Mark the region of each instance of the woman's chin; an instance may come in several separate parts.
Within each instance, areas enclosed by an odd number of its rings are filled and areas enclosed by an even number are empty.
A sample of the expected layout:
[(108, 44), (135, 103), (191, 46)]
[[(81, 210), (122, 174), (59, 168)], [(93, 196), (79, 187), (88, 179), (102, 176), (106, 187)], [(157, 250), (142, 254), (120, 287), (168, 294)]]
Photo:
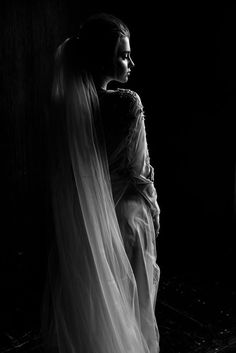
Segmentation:
[(129, 78), (129, 76), (127, 75), (126, 75), (121, 78), (115, 80), (120, 83), (124, 83), (128, 82)]

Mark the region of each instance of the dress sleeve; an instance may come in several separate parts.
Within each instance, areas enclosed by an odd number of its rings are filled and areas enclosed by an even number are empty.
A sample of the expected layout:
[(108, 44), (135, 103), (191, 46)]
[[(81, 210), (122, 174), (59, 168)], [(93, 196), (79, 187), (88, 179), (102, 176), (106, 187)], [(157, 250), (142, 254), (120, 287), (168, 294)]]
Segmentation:
[(138, 94), (131, 91), (129, 94), (133, 97), (130, 99), (129, 112), (130, 118), (132, 122), (130, 126), (130, 129), (128, 137), (127, 151), (128, 167), (129, 169), (137, 189), (147, 201), (150, 207), (153, 217), (155, 229), (157, 235), (159, 232), (159, 218), (160, 210), (157, 201), (157, 194), (156, 189), (154, 185), (154, 168), (151, 166), (148, 148), (147, 138), (145, 126), (145, 118), (144, 109), (140, 98)]
[(142, 176), (149, 179), (154, 182), (154, 170), (150, 163), (149, 151), (148, 148), (146, 132), (145, 123), (145, 115), (143, 106), (141, 100), (139, 96), (136, 92), (130, 91), (130, 95), (132, 95), (132, 99), (130, 101), (129, 110), (129, 118), (131, 122), (128, 139), (128, 163), (133, 175), (138, 176)]

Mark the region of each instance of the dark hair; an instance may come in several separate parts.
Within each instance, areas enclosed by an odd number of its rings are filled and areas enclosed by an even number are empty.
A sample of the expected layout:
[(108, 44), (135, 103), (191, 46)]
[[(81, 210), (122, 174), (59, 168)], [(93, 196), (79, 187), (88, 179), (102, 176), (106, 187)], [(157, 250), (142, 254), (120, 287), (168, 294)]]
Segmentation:
[(118, 41), (122, 36), (126, 36), (130, 37), (130, 33), (128, 28), (121, 20), (114, 16), (110, 14), (103, 13), (99, 13), (91, 16), (85, 20), (82, 24), (80, 28), (79, 37), (82, 54), (83, 58), (86, 59), (86, 64), (93, 66), (110, 64), (112, 60)]
[(111, 14), (103, 13), (98, 13), (89, 17), (81, 24), (79, 32), (77, 36), (69, 38), (67, 42), (66, 41), (64, 64), (74, 73), (82, 68), (91, 72), (101, 68), (101, 66), (108, 67), (112, 65), (114, 53), (119, 40), (122, 36), (126, 36), (130, 37), (130, 33), (128, 27), (123, 23), (124, 22)]
[(63, 96), (66, 84), (75, 79), (79, 76), (83, 78), (86, 74), (90, 75), (97, 71), (101, 70), (102, 67), (108, 69), (113, 65), (114, 54), (121, 37), (126, 36), (130, 37), (130, 33), (128, 27), (118, 18), (110, 14), (104, 13), (98, 13), (89, 17), (81, 24), (79, 32), (76, 36), (66, 39), (58, 48), (56, 54), (54, 89), (54, 96), (57, 95), (58, 89), (59, 87)]

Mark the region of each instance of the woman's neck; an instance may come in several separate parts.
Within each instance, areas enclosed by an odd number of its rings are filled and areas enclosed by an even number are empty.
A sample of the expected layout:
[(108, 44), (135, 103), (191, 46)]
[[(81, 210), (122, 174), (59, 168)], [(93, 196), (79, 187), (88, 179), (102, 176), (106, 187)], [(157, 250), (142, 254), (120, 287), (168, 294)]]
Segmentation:
[(107, 90), (107, 86), (110, 81), (109, 78), (102, 76), (97, 75), (97, 76), (94, 77), (95, 86), (99, 89), (106, 90)]

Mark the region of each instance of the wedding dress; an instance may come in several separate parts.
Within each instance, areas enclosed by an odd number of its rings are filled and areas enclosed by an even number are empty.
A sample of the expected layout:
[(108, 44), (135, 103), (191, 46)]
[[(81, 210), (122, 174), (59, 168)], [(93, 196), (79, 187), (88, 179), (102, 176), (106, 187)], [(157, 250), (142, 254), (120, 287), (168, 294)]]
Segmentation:
[[(66, 93), (66, 104), (57, 107), (57, 113), (52, 119), (52, 194), (55, 230), (55, 238), (52, 243), (49, 259), (48, 273), (44, 306), (44, 332), (50, 352), (69, 353), (159, 353), (159, 338), (155, 315), (155, 305), (159, 274), (159, 269), (156, 263), (156, 237), (159, 226), (159, 212), (153, 180), (153, 170), (149, 162), (142, 104), (137, 94), (128, 90), (106, 91), (97, 91), (89, 79), (74, 81)], [(101, 114), (96, 114), (98, 106)]]

